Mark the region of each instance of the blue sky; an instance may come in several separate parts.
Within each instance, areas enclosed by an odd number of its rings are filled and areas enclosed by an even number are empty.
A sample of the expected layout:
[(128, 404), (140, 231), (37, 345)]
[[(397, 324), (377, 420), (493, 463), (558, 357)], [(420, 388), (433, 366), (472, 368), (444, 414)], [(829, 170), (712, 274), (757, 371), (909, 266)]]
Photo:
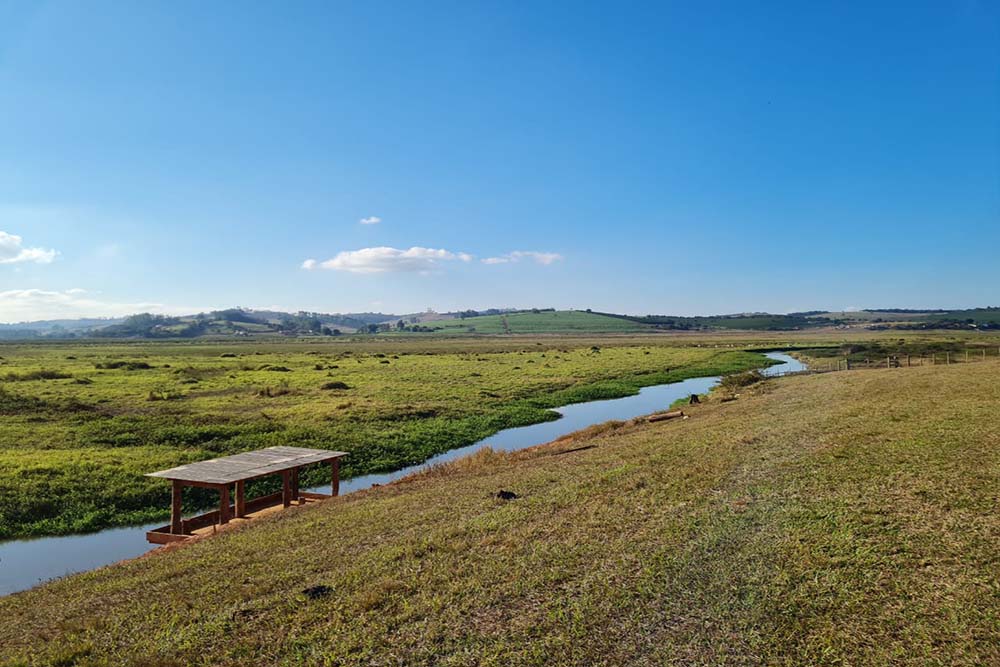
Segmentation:
[(3, 2), (0, 13), (0, 321), (155, 310), (169, 312), (233, 305), (346, 312), (503, 307), (573, 307), (636, 313), (686, 314), (861, 307), (955, 307), (1000, 304), (1000, 11), (995, 3), (965, 1), (930, 3), (554, 3), (389, 3)]

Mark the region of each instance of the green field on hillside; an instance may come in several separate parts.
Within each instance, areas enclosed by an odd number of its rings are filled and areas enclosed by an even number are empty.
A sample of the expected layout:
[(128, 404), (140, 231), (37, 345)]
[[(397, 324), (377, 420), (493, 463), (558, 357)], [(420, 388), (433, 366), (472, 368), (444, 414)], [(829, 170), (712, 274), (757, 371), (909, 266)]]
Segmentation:
[(631, 333), (651, 330), (648, 326), (620, 318), (582, 311), (540, 311), (538, 312), (519, 312), (502, 315), (479, 316), (462, 319), (435, 321), (426, 324), (445, 333), (516, 334)]
[[(330, 341), (271, 343), (157, 343), (0, 345), (0, 537), (64, 533), (161, 519), (168, 509), (169, 485), (142, 474), (184, 463), (275, 445), (293, 445), (350, 451), (342, 469), (345, 476), (394, 470), (455, 447), (470, 444), (502, 429), (555, 418), (548, 408), (579, 401), (628, 395), (643, 386), (738, 370), (766, 362), (760, 355), (729, 349), (679, 347), (665, 340), (517, 340), (508, 343), (445, 341), (432, 337), (425, 342), (389, 344)], [(216, 502), (212, 493), (195, 491), (189, 495), (190, 509)], [(274, 479), (252, 490), (262, 492)], [(318, 470), (312, 481), (325, 482)]]
[[(509, 455), (486, 452), (407, 481), (287, 512), (205, 540), (0, 599), (0, 664), (10, 665), (624, 665), (1000, 665), (1000, 570), (996, 548), (1000, 533), (995, 491), (1000, 487), (1000, 445), (996, 428), (1000, 363), (834, 373), (772, 380), (743, 392), (737, 401), (689, 407), (690, 420), (609, 425), (546, 447)], [(519, 498), (504, 502), (493, 497), (499, 489), (514, 491)], [(311, 597), (303, 592), (319, 585), (327, 593)]]

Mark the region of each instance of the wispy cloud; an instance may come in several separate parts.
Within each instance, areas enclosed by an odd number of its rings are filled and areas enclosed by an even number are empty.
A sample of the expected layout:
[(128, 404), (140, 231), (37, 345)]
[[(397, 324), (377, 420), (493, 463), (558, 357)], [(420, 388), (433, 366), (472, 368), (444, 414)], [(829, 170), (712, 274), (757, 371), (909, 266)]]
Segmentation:
[(25, 289), (0, 291), (0, 322), (24, 322), (36, 320), (61, 319), (69, 319), (83, 317), (114, 317), (130, 315), (140, 312), (149, 312), (178, 315), (211, 310), (208, 308), (173, 306), (150, 302), (135, 302), (129, 303), (105, 300), (80, 288), (73, 288), (61, 291), (34, 289)]
[(359, 220), (359, 223), (363, 225), (373, 225), (378, 224), (383, 220), (377, 216), (368, 216), (370, 217), (365, 217)]
[(469, 262), (474, 258), (466, 253), (422, 247), (412, 247), (406, 250), (389, 247), (373, 247), (341, 252), (332, 258), (324, 261), (309, 258), (303, 262), (301, 268), (308, 270), (324, 269), (363, 274), (394, 273), (429, 273), (440, 269), (444, 263), (454, 261)]
[(35, 247), (24, 247), (22, 237), (0, 231), (0, 264), (10, 264), (31, 262), (38, 263), (49, 263), (53, 261), (58, 253), (54, 250)]
[(503, 255), (485, 258), (481, 262), (489, 265), (517, 263), (523, 260), (530, 261), (540, 265), (550, 265), (563, 259), (563, 256), (557, 253), (533, 251), (514, 251)]

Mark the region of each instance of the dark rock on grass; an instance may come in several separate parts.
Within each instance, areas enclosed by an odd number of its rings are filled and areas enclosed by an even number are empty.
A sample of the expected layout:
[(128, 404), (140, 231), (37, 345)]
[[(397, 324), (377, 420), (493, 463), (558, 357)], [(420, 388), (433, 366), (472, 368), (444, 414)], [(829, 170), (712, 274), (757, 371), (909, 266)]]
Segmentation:
[(321, 584), (303, 589), (302, 593), (308, 597), (308, 598), (313, 600), (321, 598), (333, 592), (332, 588), (326, 585)]
[(501, 490), (497, 492), (495, 498), (506, 501), (518, 499), (519, 497), (516, 493), (506, 490)]

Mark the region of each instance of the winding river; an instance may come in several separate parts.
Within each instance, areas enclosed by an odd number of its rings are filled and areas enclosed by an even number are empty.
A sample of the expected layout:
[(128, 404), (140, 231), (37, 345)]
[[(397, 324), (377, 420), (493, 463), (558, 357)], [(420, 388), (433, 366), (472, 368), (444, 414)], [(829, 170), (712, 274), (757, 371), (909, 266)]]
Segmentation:
[[(341, 481), (340, 494), (367, 488), (375, 484), (385, 484), (415, 472), (426, 466), (450, 461), (468, 455), (487, 445), (496, 450), (511, 451), (542, 444), (590, 426), (612, 420), (625, 420), (662, 410), (678, 399), (707, 392), (719, 382), (719, 376), (692, 378), (679, 382), (642, 388), (638, 394), (621, 398), (580, 403), (553, 409), (562, 416), (558, 420), (503, 430), (476, 443), (440, 454), (422, 463), (389, 473), (365, 475)], [(115, 562), (139, 556), (155, 547), (146, 542), (145, 533), (152, 528), (161, 525), (162, 521), (152, 524), (103, 530), (95, 533), (16, 540), (0, 542), (0, 596), (26, 589), (53, 578), (97, 568)], [(801, 362), (782, 352), (768, 352), (765, 356), (780, 363), (763, 370), (766, 375), (773, 376), (802, 371), (806, 368)], [(328, 493), (328, 486), (314, 490)]]

